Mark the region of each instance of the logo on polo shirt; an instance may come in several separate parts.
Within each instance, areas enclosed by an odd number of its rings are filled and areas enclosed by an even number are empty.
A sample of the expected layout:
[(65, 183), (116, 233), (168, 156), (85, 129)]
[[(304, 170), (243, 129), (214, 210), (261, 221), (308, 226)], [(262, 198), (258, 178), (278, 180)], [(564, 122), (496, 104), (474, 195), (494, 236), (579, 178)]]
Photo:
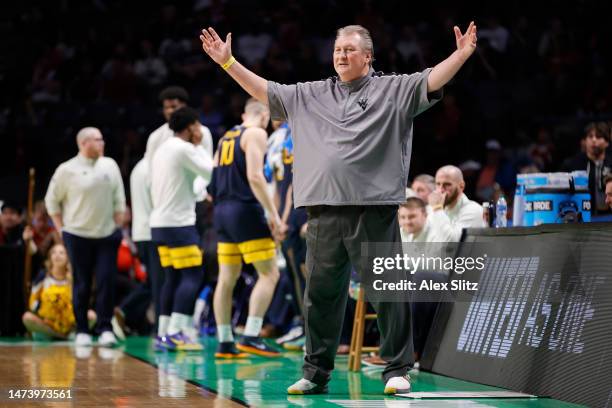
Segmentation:
[(368, 101), (367, 98), (365, 98), (361, 97), (357, 102), (357, 104), (363, 109), (361, 110), (365, 110), (367, 106)]

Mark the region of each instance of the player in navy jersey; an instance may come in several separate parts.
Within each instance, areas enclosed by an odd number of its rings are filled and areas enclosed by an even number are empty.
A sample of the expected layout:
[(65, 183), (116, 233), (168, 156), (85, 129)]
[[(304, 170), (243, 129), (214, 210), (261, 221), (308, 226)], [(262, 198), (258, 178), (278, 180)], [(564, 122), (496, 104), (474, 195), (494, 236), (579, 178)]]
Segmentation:
[[(264, 343), (259, 336), (263, 321), (263, 317), (271, 301), (279, 276), (276, 260), (276, 248), (273, 235), (284, 229), (273, 200), (268, 192), (263, 170), (267, 136), (265, 129), (269, 121), (269, 110), (267, 106), (250, 98), (245, 107), (242, 124), (231, 129), (220, 139), (215, 157), (214, 182), (210, 191), (214, 204), (214, 226), (218, 235), (219, 278), (214, 296), (214, 307), (219, 343), (216, 358), (234, 358), (243, 356), (241, 351), (268, 357), (280, 356), (279, 352)], [(235, 346), (231, 325), (232, 292), (240, 275), (243, 262), (253, 264), (258, 273), (258, 281), (253, 289), (249, 303), (249, 312), (243, 338)]]

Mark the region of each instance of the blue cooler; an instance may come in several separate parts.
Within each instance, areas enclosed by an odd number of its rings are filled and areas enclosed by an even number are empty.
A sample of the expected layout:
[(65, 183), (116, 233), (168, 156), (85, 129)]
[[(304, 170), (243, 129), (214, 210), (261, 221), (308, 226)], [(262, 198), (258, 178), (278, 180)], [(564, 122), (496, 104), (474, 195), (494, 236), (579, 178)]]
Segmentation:
[(525, 226), (530, 226), (553, 223), (590, 222), (590, 196), (588, 192), (588, 177), (582, 171), (571, 173), (538, 173), (525, 175), (524, 182), (524, 194), (525, 206), (523, 221)]
[(572, 198), (581, 214), (582, 222), (591, 222), (591, 198), (588, 185), (588, 173), (585, 171), (573, 171), (571, 175), (574, 185), (575, 192), (572, 197)]
[(513, 209), (512, 226), (524, 226), (525, 195), (525, 180), (528, 175), (526, 174), (517, 174), (517, 180), (514, 198), (513, 203)]
[(521, 185), (522, 194), (520, 197), (520, 201), (523, 207), (522, 216), (522, 226), (531, 226), (536, 225), (534, 222), (533, 201), (535, 200), (534, 194), (536, 194), (539, 188), (547, 185), (548, 179), (547, 174), (543, 173), (534, 173), (530, 174), (517, 175), (517, 184)]

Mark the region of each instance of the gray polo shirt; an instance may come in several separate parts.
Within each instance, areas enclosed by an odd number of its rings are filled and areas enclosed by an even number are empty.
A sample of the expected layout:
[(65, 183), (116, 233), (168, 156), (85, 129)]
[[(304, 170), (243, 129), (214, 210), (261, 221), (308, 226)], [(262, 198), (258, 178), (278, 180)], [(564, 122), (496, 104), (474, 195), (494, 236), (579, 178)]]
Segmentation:
[(284, 85), (268, 81), (268, 96), (272, 119), (287, 120), (292, 131), (294, 147), (294, 198), (296, 207), (318, 205), (373, 205), (398, 204), (405, 201), (405, 188), (407, 184), (412, 142), (413, 118), (430, 107), (441, 98), (442, 92), (427, 94), (427, 78), (431, 69), (409, 75), (380, 75), (371, 70), (365, 77), (349, 82), (342, 82), (333, 78), (321, 81)]

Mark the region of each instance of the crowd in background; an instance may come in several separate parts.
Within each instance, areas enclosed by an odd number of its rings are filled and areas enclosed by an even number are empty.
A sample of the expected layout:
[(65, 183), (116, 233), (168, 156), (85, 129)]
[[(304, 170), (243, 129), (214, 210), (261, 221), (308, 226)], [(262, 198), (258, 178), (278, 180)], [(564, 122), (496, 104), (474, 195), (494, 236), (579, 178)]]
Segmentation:
[(503, 163), (500, 177), (503, 189), (510, 190), (519, 168), (547, 171), (559, 170), (564, 159), (575, 154), (586, 123), (593, 120), (610, 120), (612, 84), (608, 75), (611, 53), (606, 41), (612, 35), (600, 2), (582, 1), (570, 6), (538, 4), (515, 1), (469, 8), (442, 1), (434, 7), (392, 1), (381, 3), (369, 1), (302, 2), (197, 0), (183, 3), (98, 1), (78, 2), (66, 0), (58, 3), (23, 2), (9, 6), (1, 18), (6, 57), (0, 63), (0, 82), (4, 91), (0, 100), (0, 134), (4, 147), (0, 153), (0, 187), (18, 201), (24, 201), (26, 168), (37, 167), (40, 197), (56, 165), (74, 154), (73, 135), (84, 124), (99, 126), (107, 140), (106, 153), (117, 160), (125, 180), (144, 150), (147, 135), (163, 121), (155, 98), (161, 88), (170, 83), (185, 86), (191, 94), (192, 105), (199, 109), (202, 123), (211, 129), (215, 143), (227, 127), (239, 122), (245, 95), (202, 51), (198, 35), (201, 28), (213, 25), (224, 35), (231, 26), (236, 57), (256, 72), (265, 72), (267, 79), (288, 83), (326, 78), (334, 74), (329, 60), (336, 27), (351, 23), (362, 24), (373, 33), (375, 69), (387, 72), (412, 72), (436, 64), (454, 47), (452, 24), (466, 25), (472, 19), (478, 23), (479, 41), (477, 53), (448, 87), (443, 102), (422, 116), (416, 124), (411, 174), (432, 173), (443, 164), (452, 163), (477, 176), (486, 169), (492, 149)]

